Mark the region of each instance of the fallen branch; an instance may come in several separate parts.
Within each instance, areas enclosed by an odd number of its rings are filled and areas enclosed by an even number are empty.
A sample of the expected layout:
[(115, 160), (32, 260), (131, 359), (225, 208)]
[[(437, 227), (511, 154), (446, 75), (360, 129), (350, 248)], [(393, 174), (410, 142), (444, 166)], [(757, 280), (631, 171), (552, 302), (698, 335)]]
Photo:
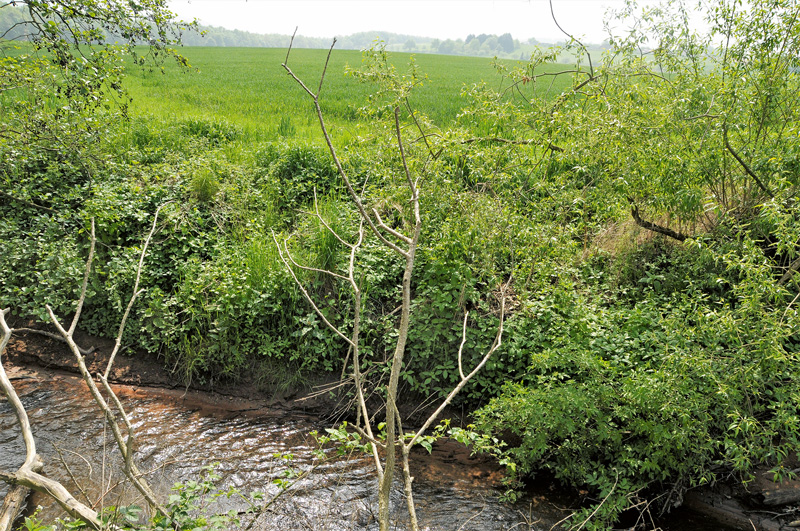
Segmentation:
[(15, 485), (5, 494), (3, 506), (0, 509), (0, 530), (4, 531), (11, 530), (14, 522), (24, 509), (26, 505), (26, 501), (32, 489), (19, 485)]
[(631, 213), (635, 222), (641, 227), (654, 232), (665, 235), (682, 242), (686, 240), (689, 237), (680, 232), (677, 232), (667, 227), (664, 227), (642, 219), (639, 213), (638, 207), (632, 203)]
[[(16, 328), (12, 329), (12, 333), (28, 333), (37, 334), (66, 343), (64, 337), (58, 334), (42, 330), (30, 328), (26, 328)], [(78, 346), (79, 351), (83, 356), (88, 355), (93, 353), (98, 348), (93, 346), (87, 349)]]
[[(13, 487), (17, 486), (28, 490), (34, 490), (52, 497), (71, 517), (82, 520), (92, 528), (98, 530), (102, 528), (102, 524), (96, 512), (89, 507), (77, 501), (63, 485), (40, 474), (42, 464), (36, 452), (36, 446), (28, 416), (5, 371), (4, 366), (0, 362), (0, 385), (17, 417), (26, 450), (26, 459), (16, 472), (0, 470), (0, 479)], [(0, 326), (3, 332), (3, 337), (0, 341), (0, 357), (4, 354), (12, 333), (6, 322), (5, 317), (10, 309), (0, 310)], [(11, 520), (0, 521), (0, 531), (10, 530), (16, 516), (10, 507), (3, 510), (4, 517)], [(4, 507), (12, 501), (4, 501)]]

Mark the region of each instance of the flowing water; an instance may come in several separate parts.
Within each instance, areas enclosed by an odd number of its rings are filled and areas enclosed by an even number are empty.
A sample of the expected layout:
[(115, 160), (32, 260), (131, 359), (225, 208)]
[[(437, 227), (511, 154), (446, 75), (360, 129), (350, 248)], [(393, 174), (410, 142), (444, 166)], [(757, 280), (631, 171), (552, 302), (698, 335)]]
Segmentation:
[[(165, 496), (175, 482), (199, 477), (205, 466), (215, 463), (219, 486), (266, 492), (268, 498), (278, 492), (273, 480), (289, 469), (306, 474), (256, 521), (253, 529), (310, 530), (377, 530), (374, 514), (378, 503), (374, 492), (376, 484), (371, 461), (364, 456), (334, 457), (321, 461), (313, 457), (317, 446), (309, 432), (324, 429), (324, 421), (279, 410), (230, 414), (183, 400), (180, 394), (118, 386), (117, 390), (137, 430), (137, 461), (158, 493)], [(141, 503), (133, 491), (117, 485), (119, 454), (82, 381), (69, 376), (49, 376), (45, 379), (20, 379), (13, 382), (30, 416), (39, 452), (46, 462), (45, 474), (62, 482), (75, 494), (79, 484), (86, 494), (75, 496), (105, 506)], [(414, 487), (420, 524), (432, 530), (549, 530), (559, 520), (569, 514), (565, 502), (546, 489), (529, 493), (513, 506), (499, 501), (500, 470), (490, 464), (469, 460), (453, 442), (436, 448), (430, 457), (424, 451), (414, 456)], [(16, 469), (24, 459), (24, 449), (15, 418), (7, 401), (0, 401), (0, 469)], [(398, 481), (392, 494), (396, 529), (405, 529), (406, 510)], [(46, 521), (61, 515), (61, 511), (43, 496), (35, 495), (33, 502), (44, 507), (40, 514)], [(245, 510), (246, 504), (236, 497), (221, 502), (221, 509)], [(697, 522), (668, 529), (699, 529)]]

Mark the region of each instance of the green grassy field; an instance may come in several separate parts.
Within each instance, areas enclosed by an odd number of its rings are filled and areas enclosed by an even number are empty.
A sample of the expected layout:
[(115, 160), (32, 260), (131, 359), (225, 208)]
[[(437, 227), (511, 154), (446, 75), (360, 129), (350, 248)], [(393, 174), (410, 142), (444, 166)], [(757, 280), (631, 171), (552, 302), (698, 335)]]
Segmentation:
[[(242, 128), (246, 138), (253, 140), (271, 140), (281, 136), (279, 129), (283, 119), (283, 133), (290, 132), (290, 136), (318, 140), (320, 135), (311, 101), (299, 86), (289, 77), (281, 66), (286, 56), (286, 49), (252, 48), (184, 48), (182, 52), (196, 70), (182, 70), (174, 65), (168, 65), (163, 73), (130, 69), (127, 85), (133, 98), (132, 110), (135, 117), (150, 115), (168, 120), (174, 118), (198, 118), (224, 120)], [(460, 96), (461, 88), (485, 81), (494, 87), (501, 87), (504, 81), (496, 72), (489, 59), (438, 55), (419, 55), (415, 58), (421, 72), (429, 77), (412, 95), (412, 104), (442, 126), (454, 122), (464, 102)], [(339, 135), (351, 133), (356, 126), (357, 109), (365, 104), (374, 87), (360, 83), (355, 78), (345, 75), (345, 66), (358, 67), (361, 63), (361, 53), (357, 51), (334, 50), (320, 101), (330, 123), (341, 128)], [(315, 90), (328, 51), (323, 50), (298, 49), (292, 51), (288, 65)], [(409, 59), (409, 54), (396, 53), (391, 56), (399, 71), (406, 70)], [(564, 67), (553, 64), (553, 70)], [(566, 75), (561, 82), (568, 83)]]

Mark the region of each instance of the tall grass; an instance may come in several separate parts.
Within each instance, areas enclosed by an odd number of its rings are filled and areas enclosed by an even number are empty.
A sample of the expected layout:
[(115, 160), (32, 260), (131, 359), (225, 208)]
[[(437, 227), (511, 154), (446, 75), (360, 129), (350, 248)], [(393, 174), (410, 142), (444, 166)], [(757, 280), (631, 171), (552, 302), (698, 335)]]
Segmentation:
[[(281, 136), (321, 143), (322, 137), (307, 95), (286, 73), (281, 65), (286, 59), (286, 49), (252, 48), (213, 48), (196, 47), (182, 50), (195, 70), (182, 70), (176, 65), (167, 65), (163, 72), (130, 68), (126, 84), (133, 98), (132, 111), (135, 115), (152, 115), (168, 119), (172, 117), (218, 120), (238, 125), (250, 141), (274, 140)], [(485, 82), (496, 88), (502, 88), (504, 82), (497, 74), (489, 59), (438, 55), (418, 55), (415, 59), (420, 71), (429, 78), (411, 96), (411, 104), (441, 126), (454, 122), (464, 102), (459, 95), (463, 87)], [(361, 64), (361, 52), (334, 49), (328, 69), (320, 101), (327, 120), (337, 128), (339, 138), (358, 133), (358, 109), (365, 104), (373, 88), (345, 75), (346, 65), (356, 68)], [(311, 81), (314, 89), (325, 61), (326, 50), (297, 49), (292, 51), (289, 64), (301, 78)], [(406, 70), (410, 55), (402, 53), (393, 53), (392, 58), (399, 71)]]

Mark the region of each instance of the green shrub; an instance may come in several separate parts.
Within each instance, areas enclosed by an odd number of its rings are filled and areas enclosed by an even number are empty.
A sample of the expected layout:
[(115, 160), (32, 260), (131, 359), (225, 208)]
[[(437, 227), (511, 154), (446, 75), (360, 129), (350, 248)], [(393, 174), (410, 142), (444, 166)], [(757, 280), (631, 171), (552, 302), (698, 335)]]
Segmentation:
[(189, 182), (189, 189), (192, 196), (198, 201), (202, 203), (206, 203), (214, 199), (214, 198), (220, 190), (220, 183), (216, 175), (212, 170), (205, 168), (201, 168), (194, 171)]
[(339, 188), (342, 184), (328, 152), (322, 148), (305, 145), (290, 145), (286, 146), (268, 145), (256, 154), (256, 165), (262, 169), (260, 185), (276, 190), (279, 208), (286, 210), (293, 210), (309, 204), (313, 201), (314, 190), (319, 195), (324, 195)]
[[(486, 433), (513, 435), (520, 443), (504, 453), (522, 476), (549, 469), (564, 484), (588, 490), (593, 500), (609, 499), (576, 516), (577, 523), (597, 509), (589, 528), (603, 529), (640, 500), (657, 500), (663, 507), (679, 499), (682, 489), (715, 481), (719, 470), (733, 470), (745, 477), (757, 466), (771, 466), (776, 475), (785, 474), (784, 461), (800, 439), (800, 410), (794, 400), (798, 393), (792, 381), (800, 375), (797, 353), (784, 348), (797, 327), (762, 309), (755, 311), (739, 301), (754, 299), (751, 293), (736, 300), (716, 297), (696, 274), (707, 252), (700, 248), (669, 265), (659, 264), (667, 288), (670, 279), (681, 280), (679, 289), (665, 291), (653, 282), (638, 290), (636, 300), (619, 297), (595, 298), (595, 294), (610, 287), (604, 280), (592, 291), (582, 292), (588, 285), (556, 286), (527, 309), (537, 318), (528, 334), (531, 360), (528, 370), (476, 414), (478, 428)], [(763, 282), (742, 277), (733, 291), (758, 289)], [(652, 272), (651, 262), (645, 262), (644, 273)], [(650, 255), (657, 265), (661, 254)], [(719, 246), (729, 252), (727, 242)]]
[(242, 136), (242, 131), (240, 127), (220, 120), (211, 120), (194, 118), (181, 121), (180, 126), (181, 133), (191, 136), (202, 138), (207, 140), (211, 146), (217, 146), (223, 143), (231, 142)]

